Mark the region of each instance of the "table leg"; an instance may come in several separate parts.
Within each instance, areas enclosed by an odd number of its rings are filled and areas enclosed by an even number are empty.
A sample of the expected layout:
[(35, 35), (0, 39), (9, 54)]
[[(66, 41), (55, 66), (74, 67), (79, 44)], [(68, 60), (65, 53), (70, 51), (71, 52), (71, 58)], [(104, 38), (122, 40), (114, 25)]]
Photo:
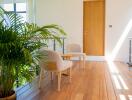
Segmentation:
[(83, 68), (85, 68), (85, 63), (86, 59), (84, 54), (83, 59)]

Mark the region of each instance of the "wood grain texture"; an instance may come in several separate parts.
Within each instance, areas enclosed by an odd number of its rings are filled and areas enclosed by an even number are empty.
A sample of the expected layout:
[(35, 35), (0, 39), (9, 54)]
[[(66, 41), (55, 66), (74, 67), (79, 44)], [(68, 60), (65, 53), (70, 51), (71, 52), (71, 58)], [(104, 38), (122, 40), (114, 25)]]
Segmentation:
[[(46, 81), (48, 84), (41, 89), (39, 94), (31, 100), (131, 100), (132, 92), (132, 71), (130, 71), (129, 72), (128, 67), (126, 64), (119, 62), (114, 62), (113, 65), (109, 65), (108, 66), (107, 62), (88, 62), (87, 61), (85, 70), (84, 70), (79, 66), (79, 62), (75, 62), (72, 71), (72, 80), (71, 85), (68, 80), (69, 78), (66, 76), (62, 76), (61, 91), (59, 92), (58, 93), (56, 89), (57, 81), (57, 77), (56, 75), (51, 83), (49, 76)], [(121, 90), (116, 87), (115, 81), (113, 78), (113, 76), (117, 77), (117, 82), (118, 80), (120, 87), (121, 85)], [(119, 73), (111, 72), (110, 68), (114, 67), (113, 66), (117, 68)], [(123, 85), (123, 84), (119, 78), (120, 75), (122, 79), (128, 88), (129, 89), (125, 89)], [(43, 84), (44, 86), (45, 84), (45, 80)], [(29, 100), (27, 99), (29, 98), (25, 99), (23, 100)], [(125, 98), (126, 99), (121, 99), (121, 98)]]
[(83, 6), (84, 8), (83, 24), (83, 31), (84, 37), (83, 35), (84, 39), (83, 37), (84, 45), (84, 51), (87, 55), (102, 56), (104, 55), (104, 39), (105, 23), (105, 1), (101, 1), (97, 0), (98, 1), (85, 1)]

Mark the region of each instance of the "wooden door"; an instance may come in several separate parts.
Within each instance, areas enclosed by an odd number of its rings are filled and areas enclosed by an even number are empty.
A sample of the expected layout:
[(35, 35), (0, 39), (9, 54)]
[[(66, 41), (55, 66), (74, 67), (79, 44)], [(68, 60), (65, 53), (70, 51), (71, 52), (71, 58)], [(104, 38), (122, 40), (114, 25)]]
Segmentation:
[(90, 0), (92, 1), (84, 1), (84, 16), (83, 20), (84, 19), (83, 23), (84, 23), (83, 33), (84, 33), (83, 37), (84, 49), (83, 48), (84, 52), (88, 55), (95, 56), (103, 56), (104, 54), (104, 40), (105, 24), (105, 4), (104, 0), (98, 0), (94, 1)]

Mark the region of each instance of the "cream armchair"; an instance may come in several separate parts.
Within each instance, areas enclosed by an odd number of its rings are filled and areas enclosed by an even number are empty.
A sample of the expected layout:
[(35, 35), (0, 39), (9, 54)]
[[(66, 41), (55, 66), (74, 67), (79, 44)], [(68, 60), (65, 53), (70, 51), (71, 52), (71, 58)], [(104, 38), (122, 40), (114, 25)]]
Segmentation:
[(60, 91), (61, 81), (61, 75), (63, 71), (68, 70), (69, 70), (69, 80), (71, 83), (71, 74), (72, 62), (70, 61), (65, 60), (65, 61), (63, 60), (59, 53), (58, 53), (54, 51), (41, 49), (40, 52), (44, 55), (46, 56), (40, 60), (40, 66), (41, 70), (40, 73), (39, 88), (41, 88), (41, 83), (43, 75), (44, 70), (50, 72), (51, 72), (51, 77), (52, 75), (52, 73), (56, 72), (58, 76), (58, 91)]
[(74, 57), (79, 57), (80, 63), (82, 59), (83, 62), (83, 68), (85, 68), (86, 56), (86, 54), (81, 51), (81, 48), (79, 44), (68, 44), (66, 48), (67, 49), (67, 53), (72, 55)]

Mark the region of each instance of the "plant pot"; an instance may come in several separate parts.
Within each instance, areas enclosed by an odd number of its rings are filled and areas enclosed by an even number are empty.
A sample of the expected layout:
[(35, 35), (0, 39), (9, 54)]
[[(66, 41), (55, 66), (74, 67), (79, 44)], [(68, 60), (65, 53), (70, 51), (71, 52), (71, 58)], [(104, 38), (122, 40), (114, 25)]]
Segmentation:
[(15, 93), (10, 96), (2, 98), (0, 98), (0, 100), (16, 100), (16, 93), (14, 92)]

